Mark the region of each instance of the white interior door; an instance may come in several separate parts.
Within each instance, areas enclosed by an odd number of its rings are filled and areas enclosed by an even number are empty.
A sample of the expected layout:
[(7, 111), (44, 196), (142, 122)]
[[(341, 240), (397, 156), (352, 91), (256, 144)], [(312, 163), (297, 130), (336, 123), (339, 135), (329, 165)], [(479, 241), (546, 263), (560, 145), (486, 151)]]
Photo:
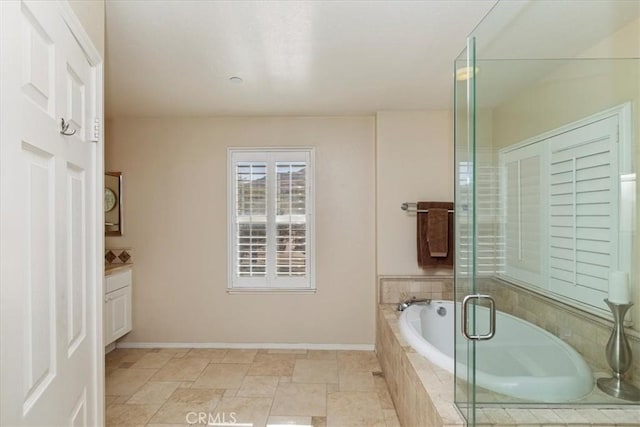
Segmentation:
[[(72, 33), (68, 5), (52, 1), (36, 2), (2, 1), (1, 6), (2, 91), (1, 112), (1, 255), (0, 259), (1, 291), (1, 394), (0, 425), (102, 425), (102, 393), (101, 312), (98, 303), (102, 288), (98, 248), (101, 243), (98, 189), (102, 181), (102, 145), (94, 142), (94, 119), (100, 117), (102, 93), (101, 72), (89, 58), (86, 43), (80, 46), (77, 33)], [(60, 135), (60, 118), (70, 123), (68, 132), (77, 132), (71, 136)]]

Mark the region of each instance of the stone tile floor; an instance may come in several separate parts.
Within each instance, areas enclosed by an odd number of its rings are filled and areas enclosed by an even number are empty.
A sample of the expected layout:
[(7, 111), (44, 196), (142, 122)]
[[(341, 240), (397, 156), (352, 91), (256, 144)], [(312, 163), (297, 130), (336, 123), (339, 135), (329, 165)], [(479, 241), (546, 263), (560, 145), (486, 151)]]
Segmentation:
[(154, 426), (161, 427), (194, 425), (263, 426), (303, 425), (308, 426), (336, 426), (399, 427), (398, 419), (375, 353), (365, 351), (211, 349), (117, 349), (106, 355), (106, 426)]

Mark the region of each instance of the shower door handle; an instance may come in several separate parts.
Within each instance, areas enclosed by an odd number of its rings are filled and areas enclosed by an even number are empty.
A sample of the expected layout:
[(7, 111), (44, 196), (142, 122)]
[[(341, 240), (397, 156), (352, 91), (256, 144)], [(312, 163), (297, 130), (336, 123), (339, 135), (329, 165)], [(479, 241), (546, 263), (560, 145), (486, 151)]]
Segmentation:
[[(473, 294), (475, 295), (468, 295), (463, 299), (462, 306), (462, 333), (465, 338), (469, 340), (479, 341), (492, 339), (495, 335), (496, 321), (496, 316), (495, 301), (490, 295)], [(473, 335), (468, 332), (468, 305), (470, 301), (485, 299), (489, 301), (490, 323), (488, 333), (483, 335), (477, 334)]]

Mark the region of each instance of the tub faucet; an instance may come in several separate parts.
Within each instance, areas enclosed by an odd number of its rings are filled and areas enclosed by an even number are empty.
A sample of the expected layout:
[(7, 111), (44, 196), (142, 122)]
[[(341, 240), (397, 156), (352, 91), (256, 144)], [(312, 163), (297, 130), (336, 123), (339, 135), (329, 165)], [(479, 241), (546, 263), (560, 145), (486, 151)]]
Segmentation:
[(414, 295), (412, 298), (406, 299), (402, 301), (398, 304), (397, 309), (399, 311), (403, 311), (409, 307), (410, 306), (416, 304), (429, 304), (431, 303), (431, 299), (417, 299)]

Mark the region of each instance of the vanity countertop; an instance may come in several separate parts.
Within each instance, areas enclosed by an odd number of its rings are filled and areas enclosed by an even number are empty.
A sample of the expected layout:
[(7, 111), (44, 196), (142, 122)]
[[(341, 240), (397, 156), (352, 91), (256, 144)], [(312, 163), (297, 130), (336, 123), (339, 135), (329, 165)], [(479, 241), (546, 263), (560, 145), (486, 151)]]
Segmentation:
[(107, 276), (126, 269), (130, 269), (133, 265), (133, 263), (125, 263), (123, 264), (109, 264), (105, 265), (105, 276)]

